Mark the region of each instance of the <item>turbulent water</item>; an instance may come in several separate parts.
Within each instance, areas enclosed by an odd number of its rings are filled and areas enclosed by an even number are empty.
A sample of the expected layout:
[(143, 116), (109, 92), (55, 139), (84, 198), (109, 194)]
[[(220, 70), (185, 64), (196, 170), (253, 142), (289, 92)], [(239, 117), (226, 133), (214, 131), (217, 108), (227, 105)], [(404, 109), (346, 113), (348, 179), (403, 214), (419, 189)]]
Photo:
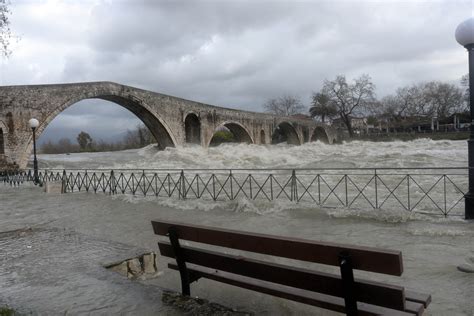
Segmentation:
[[(388, 218), (404, 219), (415, 215), (405, 210), (438, 215), (462, 216), (463, 210), (460, 199), (467, 184), (466, 170), (424, 170), (420, 173), (437, 174), (426, 176), (416, 175), (420, 170), (387, 170), (383, 168), (429, 168), (462, 167), (467, 165), (466, 141), (436, 141), (421, 139), (409, 142), (398, 141), (377, 143), (356, 141), (337, 145), (329, 145), (319, 142), (308, 143), (301, 146), (282, 144), (274, 146), (265, 146), (242, 144), (227, 144), (206, 149), (195, 145), (158, 151), (154, 145), (140, 149), (108, 153), (83, 153), (67, 155), (39, 155), (40, 168), (90, 169), (133, 169), (139, 175), (140, 169), (167, 169), (159, 174), (164, 178), (171, 168), (174, 180), (178, 181), (179, 169), (185, 169), (188, 183), (192, 183), (194, 174), (202, 175), (201, 188), (197, 188), (196, 181), (188, 189), (190, 199), (194, 193), (202, 190), (202, 198), (192, 203), (178, 199), (157, 199), (158, 204), (182, 209), (197, 208), (204, 210), (219, 208), (231, 209), (262, 214), (272, 213), (296, 207), (294, 201), (289, 201), (289, 186), (285, 187), (284, 193), (270, 191), (268, 177), (271, 172), (281, 186), (285, 186), (292, 171), (275, 171), (275, 169), (297, 169), (299, 190), (298, 207), (312, 209), (316, 204), (332, 208), (334, 213), (342, 211), (342, 217), (349, 213), (339, 207), (349, 204), (351, 210), (362, 210), (365, 216), (381, 216)], [(247, 182), (237, 198), (229, 200), (225, 195), (231, 192), (227, 169), (232, 169), (234, 177), (242, 184), (248, 174), (252, 174), (259, 185), (265, 184), (256, 199)], [(209, 183), (210, 172), (202, 169), (222, 169), (215, 173), (221, 185), (225, 183), (218, 199), (214, 202), (211, 192), (203, 189), (205, 183)], [(373, 170), (360, 171), (356, 168), (380, 168), (377, 191), (374, 185)], [(410, 185), (404, 179), (407, 173), (412, 174), (410, 194), (406, 193)], [(277, 201), (267, 201), (273, 192), (273, 197), (278, 196)], [(388, 212), (371, 212), (375, 208), (380, 208)], [(343, 174), (350, 174), (345, 186)], [(316, 174), (322, 174), (324, 178), (315, 180)], [(443, 174), (448, 174), (448, 178), (439, 180)], [(149, 180), (155, 171), (148, 171)], [(129, 196), (132, 201), (138, 198)], [(260, 172), (252, 169), (265, 170)]]
[(396, 141), (392, 142), (363, 142), (357, 141), (335, 145), (329, 145), (319, 142), (307, 143), (301, 146), (293, 146), (284, 144), (267, 146), (240, 144), (225, 144), (207, 149), (194, 145), (178, 148), (168, 148), (163, 151), (157, 151), (153, 145), (137, 150), (130, 150), (112, 153), (83, 153), (67, 155), (39, 155), (40, 167), (49, 168), (128, 168), (136, 169), (165, 168), (175, 169), (190, 168), (307, 168), (391, 167), (464, 167), (467, 163), (467, 141), (434, 141), (426, 139), (420, 139), (409, 142)]
[[(460, 217), (443, 218), (410, 213), (402, 209), (387, 211), (374, 209), (323, 208), (311, 203), (296, 203), (288, 201), (257, 201), (241, 198), (231, 201), (215, 201), (203, 199), (179, 200), (175, 198), (166, 198), (78, 193), (44, 197), (31, 186), (24, 189), (0, 189), (5, 201), (0, 207), (2, 219), (0, 225), (2, 229), (39, 225), (47, 228), (47, 233), (40, 232), (38, 237), (56, 232), (58, 228), (68, 231), (70, 229), (87, 236), (87, 240), (106, 240), (112, 244), (104, 244), (104, 254), (94, 254), (96, 260), (100, 260), (121, 242), (130, 247), (144, 247), (156, 251), (156, 242), (149, 226), (150, 220), (159, 218), (263, 233), (402, 250), (405, 270), (402, 278), (385, 278), (391, 282), (403, 285), (410, 289), (433, 294), (433, 302), (427, 311), (430, 315), (474, 315), (472, 296), (474, 289), (474, 274), (458, 271), (457, 266), (474, 267), (474, 226)], [(86, 153), (66, 155), (39, 155), (40, 168), (92, 169), (97, 168), (151, 169), (155, 168), (178, 169), (221, 168), (227, 169), (278, 168), (356, 168), (465, 167), (467, 163), (467, 145), (465, 141), (435, 141), (422, 139), (409, 142), (353, 142), (337, 145), (327, 145), (318, 142), (297, 146), (284, 145), (264, 146), (232, 144), (206, 149), (196, 146), (157, 151), (153, 145), (142, 149), (110, 153)], [(244, 291), (205, 280), (192, 287), (193, 294), (233, 307), (265, 315), (314, 315), (314, 309), (302, 305)], [(63, 314), (74, 293), (82, 293), (83, 287), (97, 288), (97, 282), (88, 278), (76, 287), (74, 281), (82, 278), (78, 274), (67, 287), (69, 295), (57, 298), (59, 307), (52, 310), (46, 294), (32, 302), (26, 299), (18, 300), (28, 309)], [(101, 294), (107, 303), (102, 311), (144, 314), (162, 307), (151, 308), (144, 299), (142, 305), (130, 306), (123, 302), (118, 295), (125, 285), (110, 285), (113, 295)], [(0, 266), (0, 281), (11, 282), (2, 290), (14, 303), (16, 295), (31, 295), (31, 281), (18, 281), (18, 277), (7, 273), (12, 269)], [(178, 290), (180, 285), (176, 273), (170, 271), (160, 262), (162, 276), (150, 283)], [(71, 310), (91, 313), (102, 306), (90, 306), (91, 295), (85, 294), (84, 302)], [(50, 244), (51, 252), (60, 254), (62, 241)], [(31, 271), (41, 274), (43, 267), (33, 266)], [(13, 211), (8, 208), (21, 204), (21, 211)], [(35, 284), (46, 282), (41, 275)], [(9, 249), (15, 254), (16, 241)], [(90, 252), (85, 245), (81, 251), (86, 253)], [(72, 271), (76, 265), (70, 259)], [(102, 275), (100, 281), (105, 283), (106, 277)], [(30, 271), (29, 276), (34, 280), (34, 273)], [(61, 292), (57, 289), (46, 293)]]

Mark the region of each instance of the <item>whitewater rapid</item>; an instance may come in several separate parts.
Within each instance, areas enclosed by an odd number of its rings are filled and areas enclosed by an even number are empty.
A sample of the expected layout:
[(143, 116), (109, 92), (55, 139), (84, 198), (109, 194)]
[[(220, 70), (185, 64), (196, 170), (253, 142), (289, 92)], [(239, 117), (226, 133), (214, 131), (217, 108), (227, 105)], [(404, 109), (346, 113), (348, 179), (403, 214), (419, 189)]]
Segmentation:
[(247, 144), (223, 144), (216, 147), (204, 148), (194, 145), (176, 148), (167, 148), (162, 151), (157, 150), (154, 144), (141, 149), (116, 152), (63, 154), (59, 155), (39, 155), (40, 168), (82, 168), (147, 169), (160, 168), (169, 169), (204, 168), (217, 169), (221, 168), (230, 169), (242, 168), (246, 169), (259, 168), (358, 168), (455, 167), (467, 167), (467, 142), (442, 140), (417, 139), (413, 141), (373, 142), (354, 141), (341, 144), (328, 145), (321, 142), (313, 142), (298, 146), (283, 144), (266, 146)]

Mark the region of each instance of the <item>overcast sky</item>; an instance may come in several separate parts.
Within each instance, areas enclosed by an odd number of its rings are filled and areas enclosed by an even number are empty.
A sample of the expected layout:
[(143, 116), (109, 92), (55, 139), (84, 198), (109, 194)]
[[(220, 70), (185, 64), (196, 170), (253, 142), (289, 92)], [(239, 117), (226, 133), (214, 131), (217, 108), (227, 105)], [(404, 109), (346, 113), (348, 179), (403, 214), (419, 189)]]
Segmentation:
[[(168, 0), (68, 0), (12, 0), (11, 30), (21, 38), (12, 45), (13, 54), (9, 59), (1, 61), (0, 83), (4, 85), (57, 83), (106, 80), (220, 106), (260, 111), (266, 99), (284, 94), (298, 95), (305, 104), (309, 104), (311, 93), (320, 89), (325, 79), (333, 79), (341, 73), (351, 79), (367, 72), (376, 85), (378, 98), (391, 93), (398, 87), (422, 81), (438, 80), (456, 83), (467, 71), (467, 52), (454, 40), (454, 30), (459, 23), (473, 14), (474, 0), (413, 1), (306, 1)], [(72, 107), (56, 118), (50, 126), (48, 135), (66, 130), (86, 130), (103, 138), (120, 132), (126, 126), (134, 127), (138, 122), (120, 107), (101, 101), (87, 101)], [(110, 116), (112, 120), (103, 120), (104, 116)]]

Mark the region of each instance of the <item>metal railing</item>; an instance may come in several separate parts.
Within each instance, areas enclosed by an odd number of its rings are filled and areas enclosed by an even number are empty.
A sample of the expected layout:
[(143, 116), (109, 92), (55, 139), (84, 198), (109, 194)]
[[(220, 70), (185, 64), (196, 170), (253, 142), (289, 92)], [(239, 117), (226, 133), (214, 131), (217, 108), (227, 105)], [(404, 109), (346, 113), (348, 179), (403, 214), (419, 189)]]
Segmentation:
[[(341, 168), (337, 169), (321, 168), (306, 169), (145, 169), (135, 170), (131, 169), (57, 170), (52, 169), (40, 170), (38, 175), (41, 182), (56, 181), (63, 181), (66, 192), (86, 191), (113, 194), (126, 194), (184, 199), (205, 199), (219, 201), (240, 199), (276, 201), (283, 200), (326, 207), (361, 209), (403, 210), (413, 212), (445, 216), (462, 216), (464, 211), (464, 190), (467, 186), (467, 168)], [(11, 185), (18, 185), (27, 181), (33, 181), (33, 171), (0, 172), (0, 180)]]

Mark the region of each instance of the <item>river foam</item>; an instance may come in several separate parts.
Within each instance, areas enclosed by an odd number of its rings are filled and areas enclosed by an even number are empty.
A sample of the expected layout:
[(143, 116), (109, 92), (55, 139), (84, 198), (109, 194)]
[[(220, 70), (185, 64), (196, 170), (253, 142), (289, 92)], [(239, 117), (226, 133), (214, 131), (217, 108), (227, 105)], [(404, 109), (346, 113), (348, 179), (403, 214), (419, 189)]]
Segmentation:
[(88, 168), (121, 168), (142, 169), (165, 168), (169, 169), (196, 168), (226, 169), (247, 168), (343, 168), (352, 167), (356, 168), (393, 167), (462, 167), (467, 165), (467, 141), (435, 141), (427, 139), (418, 139), (413, 141), (373, 142), (352, 141), (341, 144), (328, 145), (321, 142), (313, 142), (298, 146), (283, 144), (266, 146), (247, 144), (223, 144), (216, 147), (206, 148), (196, 145), (188, 145), (177, 148), (168, 148), (159, 152), (154, 144), (140, 149), (116, 152), (94, 153), (80, 153), (68, 155), (39, 155), (40, 166), (48, 168), (69, 168), (73, 167)]

